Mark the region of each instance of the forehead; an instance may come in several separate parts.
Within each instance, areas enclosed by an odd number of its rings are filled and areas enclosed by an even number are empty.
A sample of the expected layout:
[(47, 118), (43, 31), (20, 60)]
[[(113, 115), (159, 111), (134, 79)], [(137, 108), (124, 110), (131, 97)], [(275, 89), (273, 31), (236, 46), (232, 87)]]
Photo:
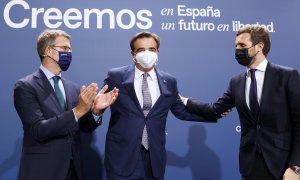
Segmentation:
[(70, 40), (67, 38), (63, 36), (58, 36), (55, 41), (55, 43), (63, 46), (64, 45), (70, 45)]
[(149, 37), (143, 37), (145, 38), (140, 38), (136, 39), (136, 41), (134, 42), (134, 46), (135, 50), (137, 48), (144, 48), (155, 47), (156, 49), (157, 44), (155, 40), (153, 39), (155, 38)]
[(253, 43), (251, 41), (251, 37), (250, 33), (243, 33), (238, 36), (236, 38), (235, 44), (246, 44)]

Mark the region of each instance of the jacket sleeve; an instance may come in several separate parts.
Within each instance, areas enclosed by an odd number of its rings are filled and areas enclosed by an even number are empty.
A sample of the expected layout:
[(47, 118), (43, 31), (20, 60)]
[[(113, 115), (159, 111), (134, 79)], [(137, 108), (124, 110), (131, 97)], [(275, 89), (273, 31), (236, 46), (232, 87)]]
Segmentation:
[[(172, 89), (174, 89), (174, 95), (173, 93), (174, 98), (174, 102), (171, 107), (171, 111), (178, 119), (185, 120), (203, 122), (217, 122), (218, 116), (215, 114), (202, 113), (202, 111), (189, 111), (188, 107), (184, 105), (180, 97), (178, 92), (177, 83), (176, 79), (173, 80), (175, 81), (171, 84), (173, 85)], [(207, 103), (202, 103), (201, 106), (193, 106), (202, 110), (202, 106), (206, 108), (204, 109), (208, 109), (209, 104)]]
[(300, 166), (300, 78), (299, 73), (295, 70), (293, 70), (288, 82), (288, 91), (287, 93), (290, 110), (291, 121), (293, 130), (292, 137), (291, 153), (290, 158), (290, 165), (293, 165)]
[(234, 99), (232, 91), (232, 79), (231, 81), (228, 88), (221, 98), (219, 98), (216, 102), (212, 103), (209, 103), (198, 100), (192, 99), (188, 99), (187, 103), (187, 107), (189, 111), (206, 117), (221, 117), (221, 115), (223, 112), (227, 112), (228, 110), (233, 108), (235, 106)]

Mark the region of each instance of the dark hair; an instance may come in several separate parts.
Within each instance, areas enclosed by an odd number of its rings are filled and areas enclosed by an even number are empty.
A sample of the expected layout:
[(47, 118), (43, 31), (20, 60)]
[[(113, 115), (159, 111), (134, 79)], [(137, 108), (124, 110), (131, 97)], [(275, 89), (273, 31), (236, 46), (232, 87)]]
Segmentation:
[(271, 47), (270, 36), (268, 31), (264, 26), (260, 25), (248, 25), (242, 28), (237, 31), (236, 36), (238, 36), (244, 33), (249, 33), (251, 38), (251, 40), (253, 44), (254, 45), (260, 42), (262, 42), (264, 45), (264, 47), (262, 51), (265, 56), (267, 56), (268, 52), (269, 52)]
[(146, 38), (152, 38), (156, 41), (157, 47), (158, 50), (160, 46), (160, 40), (159, 36), (154, 33), (153, 33), (146, 31), (142, 31), (144, 32), (140, 32), (134, 35), (131, 40), (130, 43), (130, 47), (133, 52), (134, 50), (134, 44), (137, 39)]

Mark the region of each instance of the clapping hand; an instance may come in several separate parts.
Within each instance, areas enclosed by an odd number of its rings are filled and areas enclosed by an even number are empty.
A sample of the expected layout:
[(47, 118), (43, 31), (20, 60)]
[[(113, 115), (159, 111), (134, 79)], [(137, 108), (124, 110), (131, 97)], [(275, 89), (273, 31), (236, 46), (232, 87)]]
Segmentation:
[(102, 114), (101, 113), (101, 111), (109, 106), (114, 103), (118, 96), (119, 91), (120, 90), (115, 87), (110, 92), (104, 93), (107, 91), (108, 87), (108, 85), (105, 85), (98, 93), (95, 98), (94, 101), (92, 109), (93, 114), (96, 115)]

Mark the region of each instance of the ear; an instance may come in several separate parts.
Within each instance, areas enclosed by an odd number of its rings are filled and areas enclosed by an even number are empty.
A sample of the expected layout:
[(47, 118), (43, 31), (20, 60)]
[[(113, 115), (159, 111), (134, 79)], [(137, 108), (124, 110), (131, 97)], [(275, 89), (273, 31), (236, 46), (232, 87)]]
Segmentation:
[(265, 45), (261, 42), (259, 42), (258, 45), (260, 50), (263, 50), (264, 46)]
[(132, 50), (131, 52), (131, 55), (133, 59), (135, 58), (135, 54)]
[(44, 54), (47, 55), (51, 54), (52, 49), (48, 46), (47, 46), (44, 51)]

